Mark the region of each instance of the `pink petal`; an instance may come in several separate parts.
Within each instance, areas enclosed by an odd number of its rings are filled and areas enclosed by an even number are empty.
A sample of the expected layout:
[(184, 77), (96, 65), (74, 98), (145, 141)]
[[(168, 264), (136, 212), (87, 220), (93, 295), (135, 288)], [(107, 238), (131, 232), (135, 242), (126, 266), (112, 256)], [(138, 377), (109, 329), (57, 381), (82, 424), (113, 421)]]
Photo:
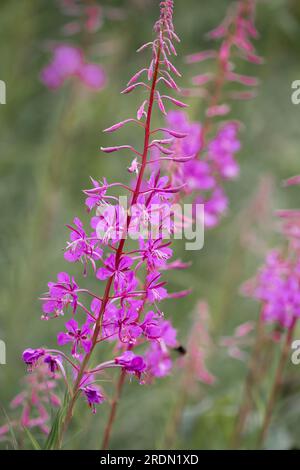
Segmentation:
[(135, 120), (133, 119), (127, 119), (125, 120), (120, 122), (108, 128), (104, 129), (103, 133), (104, 132), (109, 132), (107, 133), (113, 132), (119, 129), (125, 125), (126, 124), (130, 122), (135, 122)]
[(205, 60), (215, 58), (217, 55), (216, 51), (212, 50), (208, 50), (202, 52), (189, 55), (186, 58), (186, 62), (190, 64), (204, 61)]
[(136, 83), (131, 85), (126, 88), (122, 91), (121, 90), (121, 94), (127, 94), (134, 90), (136, 88), (140, 86), (147, 87), (147, 85), (143, 82), (138, 82)]
[(204, 74), (198, 75), (192, 78), (192, 83), (195, 85), (201, 86), (211, 81), (214, 76), (214, 75), (210, 73), (206, 73)]
[(97, 270), (96, 277), (100, 280), (105, 280), (113, 275), (113, 273), (112, 271), (107, 269), (108, 268), (100, 268)]
[(174, 98), (167, 95), (162, 95), (162, 98), (168, 99), (170, 101), (174, 104), (179, 107), (184, 108), (188, 107), (188, 105)]
[(213, 106), (207, 109), (206, 114), (209, 117), (219, 116), (223, 116), (229, 113), (230, 111), (230, 106), (226, 104), (221, 105)]
[(147, 71), (147, 69), (143, 68), (134, 75), (132, 77), (127, 84), (129, 86), (136, 82), (136, 81), (143, 72)]

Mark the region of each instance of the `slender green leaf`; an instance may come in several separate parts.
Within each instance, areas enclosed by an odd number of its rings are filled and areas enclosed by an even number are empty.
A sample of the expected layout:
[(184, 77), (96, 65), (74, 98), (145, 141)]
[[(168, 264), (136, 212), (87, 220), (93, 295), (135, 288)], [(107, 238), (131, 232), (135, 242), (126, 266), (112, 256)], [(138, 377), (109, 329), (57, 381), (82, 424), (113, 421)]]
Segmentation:
[(35, 451), (36, 450), (41, 450), (41, 447), (37, 440), (35, 438), (31, 431), (27, 427), (23, 427), (23, 428), (27, 435)]
[(61, 407), (58, 411), (54, 419), (54, 421), (48, 437), (43, 448), (46, 450), (52, 450), (56, 448), (57, 448), (59, 440), (61, 430), (69, 401), (69, 396), (67, 392), (65, 394), (63, 403)]

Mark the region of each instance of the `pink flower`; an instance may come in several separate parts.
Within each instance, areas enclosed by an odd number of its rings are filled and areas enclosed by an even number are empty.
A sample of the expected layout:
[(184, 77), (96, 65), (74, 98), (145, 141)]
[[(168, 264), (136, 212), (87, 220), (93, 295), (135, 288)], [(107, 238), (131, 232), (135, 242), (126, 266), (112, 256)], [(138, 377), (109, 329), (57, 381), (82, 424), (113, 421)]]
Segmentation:
[(165, 265), (167, 260), (171, 258), (173, 253), (172, 249), (169, 247), (170, 243), (164, 241), (160, 238), (153, 240), (150, 238), (145, 240), (141, 237), (139, 244), (141, 252), (142, 260), (147, 262), (147, 267), (148, 265), (149, 270), (154, 270)]
[(103, 326), (105, 331), (106, 336), (115, 338), (118, 337), (121, 343), (127, 343), (134, 344), (139, 336), (143, 333), (143, 329), (138, 323), (139, 316), (138, 312), (138, 308), (135, 308), (134, 306), (126, 308), (125, 307), (118, 309), (111, 306), (110, 308), (106, 309), (104, 317), (104, 322)]
[(79, 71), (79, 76), (83, 83), (91, 89), (96, 91), (100, 90), (105, 86), (106, 80), (106, 76), (102, 67), (96, 64), (88, 63), (82, 65)]
[(70, 242), (68, 242), (64, 257), (67, 261), (71, 262), (75, 262), (81, 260), (85, 267), (85, 274), (86, 272), (86, 265), (89, 260), (92, 264), (92, 265), (95, 270), (95, 261), (101, 259), (103, 252), (103, 250), (97, 246), (98, 240), (94, 237), (88, 237), (84, 229), (83, 230), (83, 225), (80, 219), (76, 217), (73, 222), (74, 223), (74, 227), (67, 225), (71, 232), (70, 235)]
[(145, 359), (146, 357), (147, 371), (148, 373), (155, 377), (163, 377), (169, 374), (172, 368), (173, 364), (169, 353), (166, 349), (162, 348), (159, 343), (152, 343), (146, 354)]
[(105, 267), (99, 268), (96, 275), (99, 280), (105, 280), (113, 276), (114, 276), (114, 283), (116, 291), (122, 290), (127, 283), (127, 279), (126, 274), (129, 270), (133, 263), (133, 260), (127, 256), (123, 256), (120, 261), (121, 262), (116, 263), (116, 254), (112, 254), (104, 261)]
[(264, 266), (259, 271), (255, 278), (247, 282), (243, 287), (243, 293), (262, 302), (264, 306), (263, 309), (263, 317), (266, 322), (274, 322), (285, 328), (289, 328), (292, 324), (294, 319), (300, 317), (300, 296), (299, 289), (300, 285), (299, 280), (300, 266), (298, 260), (292, 260), (284, 258), (279, 252), (274, 250), (267, 255)]
[(165, 283), (164, 281), (160, 281), (161, 274), (160, 274), (156, 272), (151, 272), (147, 277), (147, 281), (146, 292), (147, 298), (150, 303), (158, 302), (162, 300), (167, 297), (167, 291), (164, 287)]
[(27, 365), (29, 370), (32, 370), (37, 364), (40, 358), (44, 356), (46, 352), (45, 350), (40, 348), (38, 349), (34, 349), (28, 348), (23, 352), (22, 356), (23, 360), (26, 364)]
[(145, 362), (142, 356), (138, 356), (136, 355), (131, 351), (126, 351), (120, 356), (116, 358), (115, 359), (115, 363), (123, 367), (127, 372), (132, 373), (133, 373), (139, 377), (140, 377), (142, 372), (145, 370), (146, 366)]
[(237, 136), (238, 128), (236, 124), (229, 122), (222, 126), (219, 130), (215, 138), (208, 144), (208, 158), (214, 163), (219, 174), (225, 179), (232, 179), (237, 177), (239, 172), (239, 167), (234, 158), (235, 153), (239, 151), (241, 146)]
[(105, 400), (105, 398), (100, 388), (94, 385), (88, 385), (84, 387), (83, 386), (82, 391), (86, 397), (89, 406), (94, 414), (96, 413), (96, 409), (95, 405), (102, 404)]
[(53, 57), (51, 63), (42, 70), (41, 75), (41, 79), (45, 85), (49, 87), (54, 89), (60, 87), (66, 79), (78, 73), (81, 67), (82, 63), (82, 53), (79, 49), (72, 46), (64, 45), (58, 45), (54, 50)]
[(92, 343), (90, 337), (91, 332), (89, 323), (85, 323), (80, 329), (77, 322), (72, 318), (65, 324), (67, 332), (66, 333), (62, 332), (58, 333), (57, 341), (59, 345), (64, 345), (68, 343), (73, 343), (71, 354), (76, 357), (78, 357), (78, 349), (83, 349), (87, 353), (90, 351)]
[(253, 322), (247, 322), (238, 326), (234, 331), (233, 336), (227, 337), (221, 337), (221, 346), (227, 348), (228, 354), (232, 357), (239, 360), (244, 361), (247, 359), (247, 354), (243, 351), (242, 346), (246, 346), (251, 344), (251, 338), (249, 338), (249, 334), (254, 330), (255, 326)]
[(204, 204), (205, 218), (204, 222), (206, 227), (211, 228), (216, 226), (219, 222), (221, 216), (226, 212), (228, 201), (224, 190), (221, 185), (223, 180), (232, 179), (238, 177), (239, 167), (235, 159), (235, 154), (240, 150), (240, 143), (237, 137), (238, 127), (237, 123), (229, 122), (221, 126), (214, 137), (208, 142), (205, 161), (197, 158), (202, 150), (202, 143), (201, 126), (196, 123), (190, 123), (185, 113), (181, 111), (170, 112), (167, 117), (168, 125), (175, 130), (185, 133), (186, 137), (180, 138), (175, 138), (172, 146), (175, 156), (181, 155), (185, 156), (194, 155), (194, 157), (183, 164), (177, 164), (173, 173), (173, 178), (174, 184), (179, 185), (184, 184), (184, 191), (189, 194), (194, 194), (194, 204)]
[(104, 70), (99, 65), (86, 62), (83, 56), (82, 50), (73, 46), (62, 44), (55, 47), (53, 54), (52, 61), (41, 71), (40, 78), (45, 85), (51, 89), (56, 89), (63, 85), (66, 79), (73, 77), (77, 77), (87, 86), (91, 89), (96, 91), (100, 90), (104, 87), (106, 80)]
[(184, 156), (196, 155), (200, 151), (201, 147), (201, 138), (202, 128), (200, 124), (196, 122), (190, 122), (187, 115), (184, 111), (170, 111), (167, 115), (166, 120), (168, 125), (172, 129), (186, 134), (186, 137), (178, 140), (175, 144), (180, 146), (180, 150)]
[(83, 191), (88, 197), (87, 197), (85, 202), (87, 206), (89, 212), (95, 207), (99, 205), (103, 202), (105, 201), (105, 197), (107, 190), (109, 186), (106, 179), (104, 177), (103, 182), (99, 182), (91, 178), (92, 184), (93, 184), (93, 188), (92, 189), (88, 189)]
[(75, 313), (77, 308), (78, 294), (77, 295), (78, 287), (73, 277), (71, 278), (66, 272), (62, 272), (58, 274), (56, 283), (52, 282), (48, 283), (49, 291), (47, 294), (47, 297), (42, 298), (43, 304), (43, 311), (45, 314), (43, 318), (45, 319), (49, 318), (49, 314), (53, 313), (54, 316), (64, 315), (64, 309), (69, 305), (71, 305), (73, 309), (73, 313)]
[(61, 406), (61, 402), (55, 391), (57, 384), (55, 379), (59, 378), (50, 372), (44, 363), (38, 369), (32, 370), (30, 374), (22, 380), (22, 391), (11, 401), (10, 406), (14, 411), (21, 407), (20, 415), (10, 420), (8, 425), (4, 425), (0, 427), (0, 438), (15, 431), (24, 432), (24, 427), (31, 429), (36, 428), (43, 433), (47, 435), (49, 431), (50, 409)]
[[(209, 310), (206, 302), (202, 301), (198, 303), (195, 319), (192, 325), (186, 348), (187, 354), (183, 356), (179, 363), (181, 367), (185, 368), (188, 372), (187, 373), (191, 380), (197, 380), (208, 385), (213, 385), (217, 378), (207, 369), (207, 359), (212, 347), (212, 342), (208, 328), (209, 318)], [(189, 382), (186, 384), (190, 389), (193, 384)]]
[(167, 347), (173, 348), (177, 346), (177, 341), (176, 339), (177, 333), (176, 329), (172, 326), (171, 322), (167, 320), (166, 320), (162, 322), (161, 329), (161, 339)]
[(54, 53), (52, 61), (52, 65), (57, 72), (61, 77), (66, 78), (71, 76), (79, 72), (81, 68), (82, 64), (82, 53), (80, 49), (72, 46), (66, 45), (59, 45), (54, 49)]
[(205, 216), (204, 220), (205, 226), (210, 227), (208, 228), (214, 227), (218, 224), (221, 216), (226, 212), (228, 205), (228, 201), (227, 197), (222, 188), (217, 188), (211, 195), (208, 199), (204, 201), (204, 210)]
[(97, 238), (105, 244), (118, 242), (122, 238), (126, 222), (126, 216), (124, 208), (120, 205), (103, 205), (101, 208), (100, 214), (95, 217), (92, 217), (91, 222), (91, 226), (96, 230), (96, 234)]
[(59, 73), (52, 63), (50, 63), (50, 64), (43, 68), (43, 69), (40, 74), (40, 78), (43, 83), (49, 88), (52, 89), (56, 89), (62, 86), (64, 81), (64, 77)]
[(44, 363), (48, 365), (49, 369), (49, 370), (53, 375), (54, 373), (59, 371), (62, 365), (61, 363), (61, 359), (57, 356), (50, 354), (48, 354), (44, 359)]

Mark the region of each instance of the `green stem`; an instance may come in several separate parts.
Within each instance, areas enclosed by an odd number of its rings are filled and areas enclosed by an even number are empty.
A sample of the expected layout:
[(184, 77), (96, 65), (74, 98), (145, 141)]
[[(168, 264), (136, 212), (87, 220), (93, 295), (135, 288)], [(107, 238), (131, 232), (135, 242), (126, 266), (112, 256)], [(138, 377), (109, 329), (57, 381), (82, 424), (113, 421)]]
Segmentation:
[(259, 435), (258, 442), (258, 447), (261, 448), (267, 436), (272, 417), (273, 412), (276, 402), (277, 398), (279, 394), (282, 383), (282, 379), (287, 359), (289, 353), (294, 331), (296, 323), (296, 318), (294, 318), (293, 322), (286, 335), (285, 341), (281, 351), (281, 354), (279, 360), (272, 387), (270, 393), (266, 408), (262, 427)]

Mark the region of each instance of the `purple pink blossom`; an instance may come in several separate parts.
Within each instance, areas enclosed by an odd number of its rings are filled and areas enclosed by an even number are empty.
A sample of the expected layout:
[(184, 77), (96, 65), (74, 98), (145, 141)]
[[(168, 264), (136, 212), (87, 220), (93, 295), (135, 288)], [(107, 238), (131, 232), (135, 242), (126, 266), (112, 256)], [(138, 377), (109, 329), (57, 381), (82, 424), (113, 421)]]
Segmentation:
[[(195, 157), (180, 165), (176, 163), (172, 169), (172, 179), (175, 185), (181, 185), (185, 184), (183, 191), (188, 194), (193, 196), (195, 204), (204, 204), (205, 219), (204, 220), (206, 227), (210, 228), (217, 225), (221, 216), (226, 213), (228, 202), (224, 187), (224, 183), (228, 180), (235, 179), (239, 173), (239, 166), (235, 158), (237, 153), (240, 149), (240, 142), (238, 138), (238, 133), (239, 127), (237, 123), (229, 121), (219, 127), (215, 136), (211, 138), (207, 145), (206, 150), (202, 149), (202, 129), (200, 124), (190, 122), (185, 112), (181, 111), (172, 111), (167, 116), (167, 121), (169, 126), (176, 131), (179, 131), (185, 134), (185, 138), (177, 139), (175, 137), (172, 146), (176, 156), (191, 156)], [(200, 151), (203, 159), (196, 158)]]
[[(22, 431), (24, 427), (30, 429), (37, 428), (45, 434), (49, 434), (50, 412), (52, 407), (57, 408), (62, 404), (57, 394), (56, 389), (58, 385), (56, 380), (58, 377), (49, 371), (48, 367), (44, 364), (33, 371), (23, 379), (23, 390), (11, 401), (10, 406), (13, 411), (21, 407), (20, 417), (10, 419), (9, 423), (0, 427), (0, 440), (4, 440), (11, 432), (11, 427), (15, 431)], [(32, 360), (33, 356), (28, 350), (23, 359)], [(35, 360), (38, 357), (35, 354)]]
[(243, 289), (244, 294), (261, 302), (263, 306), (262, 314), (265, 321), (274, 323), (285, 328), (290, 328), (293, 323), (294, 319), (300, 317), (300, 302), (299, 283), (300, 265), (298, 259), (295, 259), (283, 256), (279, 251), (274, 250), (268, 253), (264, 264), (254, 278), (244, 284)]
[(61, 44), (54, 48), (52, 60), (41, 72), (40, 78), (47, 87), (51, 89), (56, 89), (62, 86), (66, 80), (72, 77), (76, 77), (78, 79), (85, 85), (92, 90), (97, 91), (101, 90), (104, 86), (106, 81), (105, 73), (103, 69), (100, 65), (91, 63), (85, 61), (82, 50), (71, 45)]

